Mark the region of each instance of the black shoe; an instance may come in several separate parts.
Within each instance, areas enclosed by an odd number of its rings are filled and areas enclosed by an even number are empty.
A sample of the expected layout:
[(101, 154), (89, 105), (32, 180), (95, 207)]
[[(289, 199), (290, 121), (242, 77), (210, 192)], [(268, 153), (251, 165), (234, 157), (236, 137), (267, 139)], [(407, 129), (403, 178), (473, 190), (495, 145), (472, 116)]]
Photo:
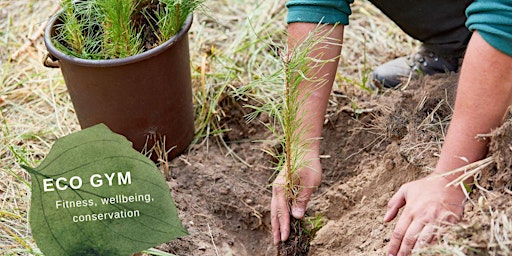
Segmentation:
[(374, 89), (381, 88), (394, 88), (400, 85), (405, 80), (411, 77), (415, 77), (421, 74), (430, 75), (455, 71), (457, 71), (459, 67), (459, 60), (462, 56), (440, 56), (429, 50), (423, 47), (417, 53), (406, 57), (401, 57), (388, 62), (376, 68), (372, 73), (370, 86)]

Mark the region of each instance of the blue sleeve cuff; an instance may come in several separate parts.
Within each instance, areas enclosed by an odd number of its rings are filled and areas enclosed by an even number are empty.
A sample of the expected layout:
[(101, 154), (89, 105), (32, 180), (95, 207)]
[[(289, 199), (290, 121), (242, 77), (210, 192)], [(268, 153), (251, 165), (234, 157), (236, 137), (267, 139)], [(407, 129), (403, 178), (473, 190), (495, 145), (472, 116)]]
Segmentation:
[(466, 10), (466, 14), (468, 18), (465, 25), (472, 31), (477, 30), (484, 40), (492, 46), (502, 52), (512, 57), (512, 2), (505, 0), (475, 0)]
[(290, 0), (287, 4), (288, 12), (287, 23), (302, 22), (308, 23), (339, 24), (348, 25), (349, 21), (348, 17), (351, 13), (350, 4), (354, 0)]

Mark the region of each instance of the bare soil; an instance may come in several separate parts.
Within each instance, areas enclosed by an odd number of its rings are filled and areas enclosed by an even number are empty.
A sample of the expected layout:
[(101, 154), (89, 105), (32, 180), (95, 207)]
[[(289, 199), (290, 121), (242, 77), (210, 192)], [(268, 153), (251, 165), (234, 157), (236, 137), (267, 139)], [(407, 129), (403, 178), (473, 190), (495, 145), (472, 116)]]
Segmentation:
[[(324, 129), (322, 149), (323, 181), (309, 205), (308, 215), (322, 214), (327, 222), (313, 241), (309, 255), (384, 255), (395, 222), (383, 223), (387, 202), (395, 191), (403, 184), (426, 175), (434, 166), (451, 116), (458, 75), (449, 74), (423, 78), (411, 82), (405, 89), (388, 91), (378, 94), (358, 96), (357, 110), (343, 93), (334, 91), (332, 99), (336, 106), (329, 109)], [(272, 141), (260, 142), (269, 138), (269, 134), (261, 124), (243, 122), (243, 111), (238, 107), (231, 107), (231, 115), (224, 121), (231, 130), (224, 138), (228, 143), (230, 150), (213, 140), (192, 147), (189, 152), (172, 161), (171, 176), (168, 182), (180, 213), (181, 219), (191, 234), (159, 248), (180, 255), (275, 255), (276, 247), (272, 245), (270, 231), (270, 207), (271, 191), (269, 186), (273, 173), (271, 159), (262, 149), (270, 145)], [(502, 132), (503, 143), (510, 145), (510, 133)], [(510, 157), (504, 154), (503, 160), (510, 169)], [(231, 155), (236, 154), (244, 163)], [(511, 122), (507, 121), (506, 127), (511, 127)]]
[(313, 234), (306, 231), (308, 227), (305, 219), (297, 219), (290, 215), (290, 234), (288, 239), (284, 241), (279, 242), (277, 246), (277, 250), (276, 256), (307, 256), (309, 252), (311, 243), (310, 243), (314, 236)]
[[(428, 174), (435, 165), (452, 111), (457, 73), (414, 80), (404, 89), (373, 94), (358, 92), (350, 79), (339, 84), (346, 87), (333, 91), (324, 129), (322, 148), (323, 182), (309, 204), (308, 215), (322, 214), (326, 222), (311, 244), (310, 255), (384, 255), (395, 222), (385, 224), (382, 220), (388, 199), (402, 184)], [(250, 111), (242, 102), (227, 98), (223, 103), (224, 119), (221, 124), (231, 131), (190, 147), (189, 151), (171, 162), (167, 181), (177, 205), (180, 217), (190, 235), (162, 245), (158, 248), (179, 255), (276, 255), (276, 248), (271, 241), (270, 214), (271, 184), (273, 173), (272, 158), (262, 151), (274, 144), (269, 132), (259, 122), (245, 123), (243, 116)], [(41, 36), (48, 17), (57, 11), (58, 0), (46, 1), (0, 1), (0, 25), (4, 30), (0, 57), (3, 61), (4, 85), (0, 94), (0, 115), (6, 125), (1, 140), (21, 153), (27, 151), (29, 163), (42, 159), (52, 140), (80, 129), (58, 70), (45, 70), (40, 61), (46, 52)], [(271, 33), (285, 27), (284, 1), (221, 1), (209, 6), (213, 15), (197, 15), (196, 30), (190, 34), (192, 65), (197, 73), (206, 70), (212, 78), (204, 83), (209, 85), (224, 84), (235, 87), (246, 82), (246, 78), (235, 80), (213, 79), (219, 72), (231, 73), (231, 60), (235, 68), (246, 67), (253, 55), (238, 56), (236, 43), (255, 40), (244, 34), (266, 35), (267, 24)], [(512, 122), (510, 116), (502, 127), (493, 132), (489, 154), (494, 160), (493, 166), (483, 171), (480, 180), (481, 188), (499, 192), (482, 200), (473, 198), (477, 205), (467, 203), (463, 225), (446, 234), (448, 241), (456, 241), (462, 237), (467, 243), (454, 243), (466, 255), (511, 255), (510, 232), (503, 231), (505, 246), (499, 253), (489, 252), (490, 246), (499, 246), (495, 237), (500, 232), (489, 232), (506, 225), (488, 217), (512, 216)], [(416, 43), (395, 28), (391, 21), (365, 1), (356, 1), (352, 6), (350, 29), (346, 29), (343, 56), (339, 73), (357, 75), (388, 60), (411, 53)], [(4, 216), (1, 244), (10, 252), (21, 255), (36, 247), (31, 238), (25, 217), (29, 201), (27, 186), (16, 180), (30, 180), (19, 168), (12, 168), (21, 178), (11, 175), (10, 169), (17, 161), (8, 149), (0, 152), (3, 163), (0, 193), (3, 197), (3, 209), (12, 217)], [(203, 53), (221, 60), (210, 63), (203, 58)], [(465, 252), (461, 245), (469, 245), (480, 250)], [(274, 38), (274, 42), (284, 41), (284, 33), (280, 38)], [(258, 121), (268, 122), (268, 117), (261, 116)], [(265, 32), (253, 30), (265, 26)], [(455, 255), (455, 253), (440, 253), (436, 255)], [(262, 55), (262, 51), (254, 51), (254, 55)], [(228, 147), (219, 142), (224, 139)]]

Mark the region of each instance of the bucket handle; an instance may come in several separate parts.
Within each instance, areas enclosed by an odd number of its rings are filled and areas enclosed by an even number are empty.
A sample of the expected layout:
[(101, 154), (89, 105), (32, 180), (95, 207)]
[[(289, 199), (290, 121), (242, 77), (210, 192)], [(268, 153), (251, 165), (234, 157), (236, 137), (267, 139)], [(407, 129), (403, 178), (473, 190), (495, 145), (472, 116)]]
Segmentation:
[(57, 58), (49, 53), (46, 53), (42, 61), (44, 66), (48, 68), (59, 68), (60, 66)]

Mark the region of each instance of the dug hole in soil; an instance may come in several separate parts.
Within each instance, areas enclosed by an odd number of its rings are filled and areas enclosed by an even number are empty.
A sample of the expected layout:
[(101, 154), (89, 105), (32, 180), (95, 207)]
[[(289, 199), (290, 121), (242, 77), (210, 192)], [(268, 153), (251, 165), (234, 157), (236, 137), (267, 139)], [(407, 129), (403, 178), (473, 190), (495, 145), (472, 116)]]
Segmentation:
[[(327, 222), (312, 242), (309, 255), (384, 255), (395, 221), (384, 223), (383, 218), (388, 200), (402, 184), (427, 175), (435, 165), (452, 111), (458, 75), (448, 74), (422, 78), (411, 83), (402, 91), (388, 90), (380, 94), (357, 96), (357, 109), (352, 109), (350, 99), (338, 91), (334, 91), (324, 130), (322, 148), (323, 182), (313, 196), (308, 208), (308, 215), (322, 214)], [(270, 221), (271, 179), (273, 172), (270, 157), (261, 150), (272, 142), (261, 142), (271, 137), (264, 126), (256, 123), (247, 124), (244, 120), (244, 109), (242, 103), (224, 102), (229, 116), (222, 122), (231, 130), (224, 135), (224, 139), (228, 144), (229, 150), (213, 138), (199, 145), (194, 145), (190, 151), (172, 161), (168, 181), (182, 221), (190, 235), (160, 246), (159, 249), (180, 255), (275, 255), (276, 247), (272, 245)], [(235, 153), (243, 162), (229, 154)], [(502, 138), (510, 144), (510, 137)]]

